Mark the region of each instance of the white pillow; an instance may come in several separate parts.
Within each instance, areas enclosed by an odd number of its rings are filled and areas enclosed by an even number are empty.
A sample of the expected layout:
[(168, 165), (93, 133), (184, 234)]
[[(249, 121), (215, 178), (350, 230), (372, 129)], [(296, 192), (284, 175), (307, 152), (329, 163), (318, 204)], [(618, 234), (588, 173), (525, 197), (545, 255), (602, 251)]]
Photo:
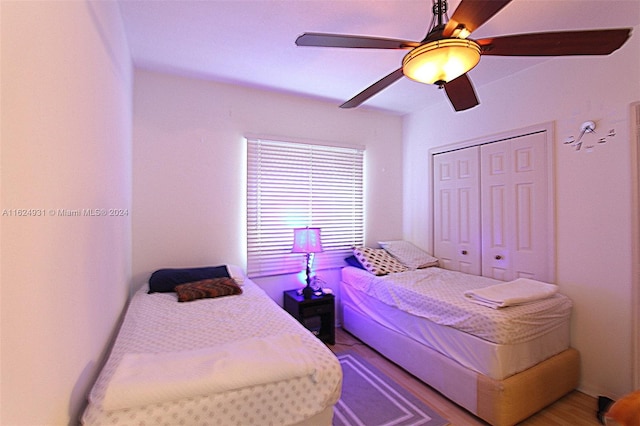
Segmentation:
[(229, 274), (232, 279), (234, 279), (238, 285), (243, 285), (244, 283), (245, 275), (243, 269), (239, 266), (231, 264), (227, 264), (226, 267)]
[(417, 269), (430, 267), (438, 265), (438, 259), (430, 255), (409, 242), (402, 240), (395, 240), (393, 241), (385, 241), (379, 242), (380, 246), (394, 257), (410, 269)]
[(385, 275), (389, 273), (402, 272), (406, 271), (407, 267), (405, 266), (384, 250), (364, 247), (353, 248), (354, 254), (358, 260), (367, 271), (375, 275)]

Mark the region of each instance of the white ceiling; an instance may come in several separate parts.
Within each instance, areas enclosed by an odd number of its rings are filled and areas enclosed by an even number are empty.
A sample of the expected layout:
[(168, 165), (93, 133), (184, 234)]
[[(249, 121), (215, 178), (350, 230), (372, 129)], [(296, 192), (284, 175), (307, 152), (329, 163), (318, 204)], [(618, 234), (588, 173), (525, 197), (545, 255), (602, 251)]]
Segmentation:
[[(306, 31), (375, 36), (419, 41), (423, 39), (431, 22), (431, 0), (125, 0), (118, 0), (135, 65), (143, 68), (262, 88), (327, 100), (338, 105), (398, 68), (406, 51), (299, 47), (294, 44), (295, 38)], [(470, 37), (474, 38), (544, 31), (632, 27), (640, 23), (640, 0), (514, 0)], [(445, 94), (434, 86), (422, 84), (403, 78), (359, 106), (401, 114), (413, 111), (444, 99)], [(481, 86), (547, 60), (540, 58), (487, 57), (469, 73), (482, 104)], [(453, 13), (460, 0), (449, 0), (449, 17)]]

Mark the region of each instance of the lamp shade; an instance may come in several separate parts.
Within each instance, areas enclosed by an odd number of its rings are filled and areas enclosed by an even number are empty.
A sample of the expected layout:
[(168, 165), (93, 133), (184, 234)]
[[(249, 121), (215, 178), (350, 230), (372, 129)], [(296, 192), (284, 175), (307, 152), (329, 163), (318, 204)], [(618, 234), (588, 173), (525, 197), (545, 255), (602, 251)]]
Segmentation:
[(320, 228), (311, 228), (308, 227), (304, 228), (294, 228), (294, 239), (292, 252), (297, 253), (313, 253), (322, 252), (323, 250), (321, 242)]
[(455, 38), (431, 41), (412, 50), (403, 58), (403, 71), (404, 75), (419, 82), (431, 84), (444, 84), (464, 74), (476, 66), (480, 59), (480, 47), (475, 41)]

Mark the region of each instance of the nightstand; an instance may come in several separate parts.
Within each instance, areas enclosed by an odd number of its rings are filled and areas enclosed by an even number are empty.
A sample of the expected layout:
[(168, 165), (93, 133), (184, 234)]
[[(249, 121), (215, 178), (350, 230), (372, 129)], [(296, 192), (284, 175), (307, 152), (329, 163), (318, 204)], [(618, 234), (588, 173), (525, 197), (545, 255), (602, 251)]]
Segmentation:
[(334, 294), (323, 294), (319, 296), (313, 295), (311, 299), (306, 299), (301, 295), (298, 294), (298, 290), (290, 290), (284, 292), (284, 309), (321, 340), (326, 343), (331, 344), (335, 344), (335, 319), (334, 298)]

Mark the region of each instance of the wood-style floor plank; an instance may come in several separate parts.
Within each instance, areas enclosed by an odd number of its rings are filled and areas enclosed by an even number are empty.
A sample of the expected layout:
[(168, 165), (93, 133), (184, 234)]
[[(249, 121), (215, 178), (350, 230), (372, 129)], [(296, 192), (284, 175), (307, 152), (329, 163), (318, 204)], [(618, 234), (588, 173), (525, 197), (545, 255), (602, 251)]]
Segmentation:
[[(433, 389), (385, 358), (375, 351), (344, 330), (336, 328), (336, 344), (328, 346), (335, 352), (349, 350), (361, 356), (429, 406), (450, 422), (451, 426), (484, 426), (488, 424), (452, 402)], [(596, 399), (578, 391), (573, 391), (558, 401), (529, 418), (519, 424), (523, 426), (587, 426), (600, 424), (596, 417), (597, 403)]]

